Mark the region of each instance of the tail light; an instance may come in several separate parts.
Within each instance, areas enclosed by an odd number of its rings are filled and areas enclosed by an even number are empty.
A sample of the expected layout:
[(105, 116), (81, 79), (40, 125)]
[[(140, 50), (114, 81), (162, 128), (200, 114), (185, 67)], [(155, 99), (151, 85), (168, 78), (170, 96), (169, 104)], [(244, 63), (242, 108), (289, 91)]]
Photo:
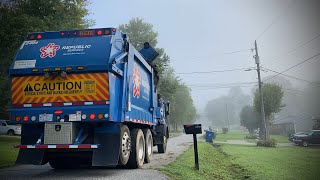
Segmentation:
[(102, 35), (102, 30), (98, 30), (97, 33), (98, 35)]
[(21, 117), (20, 116), (16, 116), (15, 119), (16, 121), (20, 121), (21, 119)]
[(95, 114), (90, 114), (89, 117), (92, 121), (95, 117)]
[(102, 119), (104, 115), (101, 113), (98, 114), (98, 119)]
[(42, 35), (40, 34), (38, 34), (37, 37), (37, 39), (42, 39)]
[(23, 118), (23, 122), (24, 120), (25, 122), (29, 120), (29, 117), (28, 116), (24, 116)]
[(54, 113), (57, 114), (62, 114), (62, 110), (55, 110)]

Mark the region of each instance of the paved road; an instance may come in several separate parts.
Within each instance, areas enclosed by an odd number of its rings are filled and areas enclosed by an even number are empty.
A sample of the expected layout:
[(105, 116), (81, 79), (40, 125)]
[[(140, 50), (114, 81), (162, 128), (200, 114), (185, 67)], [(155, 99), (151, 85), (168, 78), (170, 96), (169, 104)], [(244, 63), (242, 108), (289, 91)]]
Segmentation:
[(13, 167), (0, 170), (0, 179), (15, 179), (13, 180), (22, 179), (66, 179), (70, 180), (74, 179), (79, 180), (86, 179), (90, 180), (101, 179), (120, 180), (124, 179), (129, 180), (139, 180), (141, 179), (146, 180), (150, 179), (155, 180), (164, 180), (169, 178), (154, 169), (160, 168), (167, 164), (173, 161), (192, 144), (192, 136), (185, 135), (181, 135), (181, 136), (170, 138), (168, 142), (167, 153), (165, 154), (158, 154), (155, 147), (154, 152), (154, 156), (152, 162), (144, 165), (143, 169), (124, 169), (108, 168), (110, 169), (102, 168), (91, 169), (69, 170), (56, 170), (51, 168), (48, 164), (43, 166), (21, 165)]

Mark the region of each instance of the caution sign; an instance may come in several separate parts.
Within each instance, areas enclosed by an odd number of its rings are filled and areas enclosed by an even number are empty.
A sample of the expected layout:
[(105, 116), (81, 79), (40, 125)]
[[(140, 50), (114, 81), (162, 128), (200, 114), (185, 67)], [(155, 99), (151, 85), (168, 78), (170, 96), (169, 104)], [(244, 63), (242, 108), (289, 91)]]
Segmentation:
[(12, 79), (12, 98), (13, 104), (34, 103), (57, 102), (65, 102), (88, 101), (109, 100), (109, 90), (108, 77), (107, 73), (91, 73), (89, 74), (70, 74), (65, 78), (59, 77), (55, 77), (47, 79), (41, 76), (21, 77)]

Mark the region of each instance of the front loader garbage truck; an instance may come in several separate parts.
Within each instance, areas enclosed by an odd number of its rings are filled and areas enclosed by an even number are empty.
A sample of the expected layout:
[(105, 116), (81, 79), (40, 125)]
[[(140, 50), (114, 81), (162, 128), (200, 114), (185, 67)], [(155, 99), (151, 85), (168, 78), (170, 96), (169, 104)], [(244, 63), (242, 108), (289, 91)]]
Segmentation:
[(93, 29), (32, 33), (27, 35), (26, 39), (19, 48), (9, 71), (12, 96), (10, 115), (11, 121), (22, 125), (21, 144), (14, 146), (20, 150), (15, 164), (25, 164), (42, 165), (48, 163), (54, 168), (67, 168), (101, 166), (126, 166), (130, 168), (139, 168), (145, 163), (150, 162), (153, 153), (152, 146), (157, 146), (159, 153), (164, 153), (169, 135), (168, 127), (166, 121), (169, 114), (170, 105), (158, 95), (156, 86), (158, 77), (156, 70), (152, 67), (152, 62), (159, 54), (146, 42), (140, 52), (129, 42), (127, 36), (114, 28)]

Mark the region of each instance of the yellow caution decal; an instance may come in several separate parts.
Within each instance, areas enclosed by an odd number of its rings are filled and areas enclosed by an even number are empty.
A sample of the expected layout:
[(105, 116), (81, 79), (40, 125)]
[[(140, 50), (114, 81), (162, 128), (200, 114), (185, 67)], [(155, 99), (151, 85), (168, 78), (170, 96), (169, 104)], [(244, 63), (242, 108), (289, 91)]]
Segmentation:
[(109, 92), (108, 73), (88, 73), (86, 74), (68, 74), (66, 78), (63, 78), (59, 76), (47, 78), (43, 76), (37, 76), (15, 77), (12, 78), (12, 104), (36, 103), (59, 102), (71, 102), (88, 101), (92, 101), (109, 100)]

